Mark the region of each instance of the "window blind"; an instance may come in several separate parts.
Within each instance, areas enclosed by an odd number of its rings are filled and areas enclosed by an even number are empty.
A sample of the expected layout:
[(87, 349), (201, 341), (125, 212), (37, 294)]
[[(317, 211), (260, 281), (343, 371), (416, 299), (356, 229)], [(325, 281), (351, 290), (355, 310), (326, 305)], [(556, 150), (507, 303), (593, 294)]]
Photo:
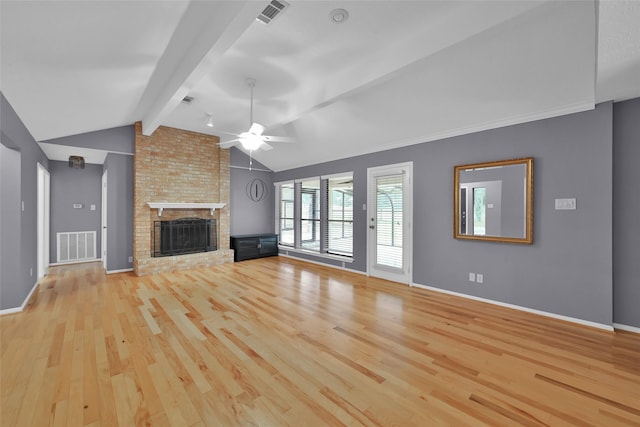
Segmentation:
[(301, 228), (300, 243), (300, 247), (318, 251), (320, 250), (320, 178), (307, 180), (301, 182), (300, 204), (301, 206), (301, 220), (300, 224)]
[(376, 264), (394, 268), (402, 268), (403, 266), (403, 207), (403, 185), (404, 175), (395, 175), (376, 177)]

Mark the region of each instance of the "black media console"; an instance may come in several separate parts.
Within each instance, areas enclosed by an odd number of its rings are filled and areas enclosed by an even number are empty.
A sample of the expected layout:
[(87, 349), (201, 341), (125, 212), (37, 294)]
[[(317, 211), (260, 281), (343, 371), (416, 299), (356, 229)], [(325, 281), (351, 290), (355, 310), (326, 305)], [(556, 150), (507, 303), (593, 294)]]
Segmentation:
[(234, 249), (234, 261), (240, 261), (244, 260), (278, 255), (278, 234), (256, 234), (252, 235), (231, 236), (231, 249)]

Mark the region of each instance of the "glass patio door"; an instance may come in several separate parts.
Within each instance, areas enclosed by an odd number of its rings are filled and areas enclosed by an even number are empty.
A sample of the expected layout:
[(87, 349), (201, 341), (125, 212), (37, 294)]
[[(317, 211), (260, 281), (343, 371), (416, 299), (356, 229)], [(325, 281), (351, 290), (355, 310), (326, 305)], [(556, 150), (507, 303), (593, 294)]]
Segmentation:
[(410, 271), (412, 255), (411, 223), (412, 217), (412, 192), (411, 185), (412, 163), (368, 169), (368, 176), (369, 195), (368, 200), (368, 269), (369, 275), (403, 283), (410, 283), (411, 279)]

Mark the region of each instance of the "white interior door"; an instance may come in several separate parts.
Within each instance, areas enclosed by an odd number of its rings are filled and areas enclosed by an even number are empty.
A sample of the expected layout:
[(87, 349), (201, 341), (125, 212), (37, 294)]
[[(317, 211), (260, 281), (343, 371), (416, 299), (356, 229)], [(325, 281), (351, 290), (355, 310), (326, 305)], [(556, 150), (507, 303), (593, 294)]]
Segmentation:
[(412, 162), (368, 169), (368, 198), (367, 209), (368, 213), (367, 222), (368, 232), (367, 236), (368, 274), (372, 276), (407, 284), (411, 284), (412, 246)]
[(102, 227), (101, 238), (101, 256), (104, 270), (107, 271), (107, 175), (108, 171), (104, 170), (102, 177), (102, 187), (101, 208), (101, 223)]
[(49, 261), (50, 227), (50, 174), (39, 162), (37, 165), (37, 180), (38, 184), (37, 195), (37, 240), (38, 244), (37, 251), (37, 276), (38, 280), (46, 275), (48, 271)]

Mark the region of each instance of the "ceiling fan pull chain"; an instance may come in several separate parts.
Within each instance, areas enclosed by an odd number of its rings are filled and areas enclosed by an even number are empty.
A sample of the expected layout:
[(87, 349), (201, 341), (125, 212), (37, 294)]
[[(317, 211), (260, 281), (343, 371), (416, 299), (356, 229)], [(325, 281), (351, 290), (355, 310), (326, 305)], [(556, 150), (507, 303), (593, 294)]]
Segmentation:
[(250, 158), (250, 162), (249, 171), (252, 171), (252, 151), (254, 150), (250, 150), (249, 153)]

